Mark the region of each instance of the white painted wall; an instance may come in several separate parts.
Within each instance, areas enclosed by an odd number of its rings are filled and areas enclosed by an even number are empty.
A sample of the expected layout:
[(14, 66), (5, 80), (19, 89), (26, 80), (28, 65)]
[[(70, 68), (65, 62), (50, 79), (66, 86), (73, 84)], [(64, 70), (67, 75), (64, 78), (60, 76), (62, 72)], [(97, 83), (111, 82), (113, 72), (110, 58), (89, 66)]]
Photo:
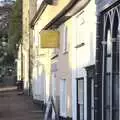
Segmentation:
[(27, 90), (29, 89), (29, 59), (28, 54), (29, 56), (28, 51), (28, 50), (24, 48), (23, 51), (23, 75), (24, 85), (24, 89)]
[(20, 44), (18, 52), (17, 65), (17, 79), (18, 81), (21, 80), (21, 44)]
[[(72, 18), (73, 20), (73, 31), (72, 48), (72, 116), (73, 120), (77, 120), (77, 90), (76, 86), (77, 88), (76, 83), (77, 83), (76, 78), (84, 77), (84, 112), (84, 120), (87, 120), (87, 74), (85, 68), (85, 67), (96, 64), (95, 63), (96, 47), (96, 19), (95, 2), (92, 0), (87, 6), (81, 13), (79, 13)], [(80, 42), (85, 44), (81, 47), (75, 48), (76, 46), (80, 44)], [(78, 32), (79, 30), (79, 34)]]
[(32, 85), (33, 87), (33, 99), (41, 101), (44, 101), (44, 91), (45, 81), (44, 83), (45, 79), (45, 78), (43, 70), (43, 65), (37, 65), (35, 66), (34, 67), (34, 72), (33, 70), (34, 77)]
[(33, 54), (34, 58), (33, 56), (33, 73), (32, 77), (33, 81), (32, 83), (33, 89), (33, 96), (35, 97), (32, 97), (36, 100), (44, 101), (44, 103), (46, 103), (48, 99), (50, 92), (49, 88), (50, 86), (50, 50), (46, 49), (42, 49), (40, 45), (40, 33), (39, 33), (41, 30), (40, 22), (42, 21), (38, 21), (35, 26), (34, 28), (33, 35), (34, 36), (33, 39), (33, 52), (34, 50)]

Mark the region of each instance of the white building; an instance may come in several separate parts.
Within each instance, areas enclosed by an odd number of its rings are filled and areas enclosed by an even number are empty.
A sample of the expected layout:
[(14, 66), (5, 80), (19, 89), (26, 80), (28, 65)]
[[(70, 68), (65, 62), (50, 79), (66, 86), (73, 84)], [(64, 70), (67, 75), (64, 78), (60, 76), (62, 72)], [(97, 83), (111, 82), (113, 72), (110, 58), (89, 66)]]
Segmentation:
[(94, 79), (95, 65), (96, 47), (96, 11), (95, 2), (92, 0), (82, 11), (73, 17), (73, 27), (74, 25), (73, 31), (72, 50), (72, 116), (73, 120), (95, 120), (93, 119), (94, 113)]

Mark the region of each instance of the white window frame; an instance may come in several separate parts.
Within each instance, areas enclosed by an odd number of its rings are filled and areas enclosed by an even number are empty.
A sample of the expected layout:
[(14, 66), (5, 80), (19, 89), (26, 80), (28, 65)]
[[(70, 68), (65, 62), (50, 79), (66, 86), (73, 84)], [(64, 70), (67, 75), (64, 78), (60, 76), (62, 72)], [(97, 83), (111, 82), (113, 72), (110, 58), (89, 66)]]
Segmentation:
[(76, 25), (75, 23), (76, 38), (76, 42), (75, 47), (76, 47), (84, 43), (85, 42), (84, 38), (85, 40), (84, 36), (85, 28), (85, 22), (84, 15), (84, 11), (82, 11), (82, 12), (75, 16), (75, 21)]
[(68, 52), (68, 28), (65, 24), (63, 27), (63, 33), (61, 37), (61, 38), (63, 41), (63, 47), (62, 45), (63, 49), (62, 47), (63, 54)]

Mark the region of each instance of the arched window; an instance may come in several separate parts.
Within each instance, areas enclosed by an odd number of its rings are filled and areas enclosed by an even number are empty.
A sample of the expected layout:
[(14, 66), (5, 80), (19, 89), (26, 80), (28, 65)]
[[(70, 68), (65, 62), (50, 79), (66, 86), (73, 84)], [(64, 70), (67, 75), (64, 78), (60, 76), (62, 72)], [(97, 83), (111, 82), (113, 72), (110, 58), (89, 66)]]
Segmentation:
[(103, 112), (105, 120), (110, 120), (111, 116), (110, 110), (111, 102), (111, 98), (110, 100), (111, 94), (111, 86), (110, 88), (112, 80), (111, 78), (112, 70), (112, 50), (111, 35), (111, 24), (109, 15), (108, 14), (107, 18), (105, 30), (105, 38), (106, 44), (104, 54), (104, 58), (103, 62), (105, 65), (104, 67), (105, 71), (105, 75), (103, 72), (104, 76), (104, 84), (103, 91), (104, 89), (104, 93), (103, 97), (104, 96), (103, 102), (104, 110), (104, 114)]
[(109, 10), (107, 14), (105, 14), (106, 21), (104, 21), (105, 23), (104, 37), (103, 52), (103, 66), (102, 77), (103, 75), (102, 84), (102, 89), (103, 93), (102, 98), (102, 111), (103, 119), (106, 120), (118, 120), (119, 118), (119, 32), (118, 28), (119, 24), (118, 13), (116, 9), (110, 11)]
[(119, 23), (117, 10), (116, 12), (115, 10), (113, 21), (112, 37), (113, 38), (112, 45), (112, 119), (114, 120), (118, 120), (119, 118), (119, 39), (118, 35), (119, 37), (118, 27)]

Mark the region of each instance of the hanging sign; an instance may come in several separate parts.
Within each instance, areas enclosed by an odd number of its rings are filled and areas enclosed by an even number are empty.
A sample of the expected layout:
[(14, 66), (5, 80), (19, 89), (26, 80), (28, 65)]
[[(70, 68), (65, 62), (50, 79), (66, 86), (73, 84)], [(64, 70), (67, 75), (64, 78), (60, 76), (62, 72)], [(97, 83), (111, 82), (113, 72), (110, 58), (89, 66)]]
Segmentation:
[(59, 31), (51, 30), (42, 30), (40, 33), (41, 47), (42, 48), (59, 48), (59, 40), (60, 38)]

